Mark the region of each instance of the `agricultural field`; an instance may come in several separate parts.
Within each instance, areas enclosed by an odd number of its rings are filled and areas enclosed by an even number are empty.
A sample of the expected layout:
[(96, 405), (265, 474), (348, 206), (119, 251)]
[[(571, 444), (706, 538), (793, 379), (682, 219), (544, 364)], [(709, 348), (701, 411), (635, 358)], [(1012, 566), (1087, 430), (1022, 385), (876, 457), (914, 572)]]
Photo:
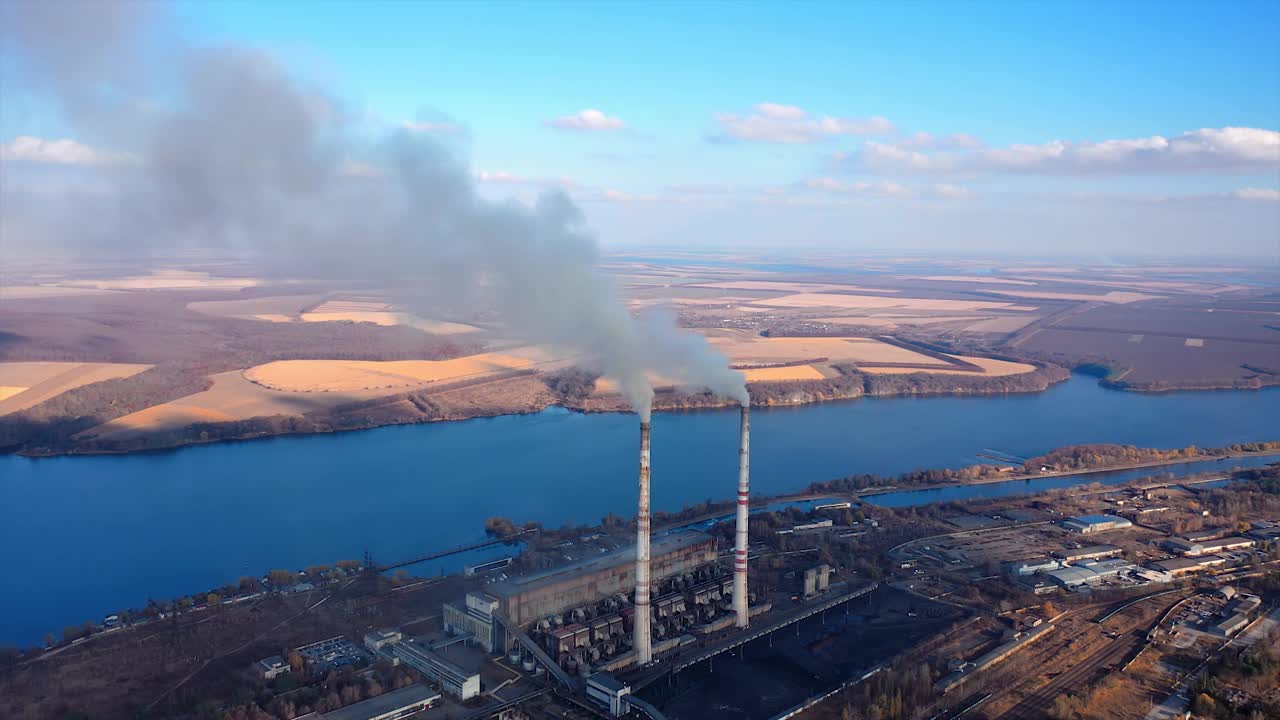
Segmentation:
[(93, 383), (136, 375), (152, 366), (141, 364), (109, 363), (40, 362), (0, 363), (0, 416), (26, 409), (73, 389)]
[(1165, 386), (1196, 387), (1280, 381), (1280, 303), (1270, 305), (1268, 300), (1233, 301), (1219, 300), (1196, 303), (1177, 302), (1120, 307), (1100, 307), (1065, 316), (1032, 330), (1013, 342), (1017, 348), (1050, 357), (1078, 358), (1083, 356), (1105, 362), (1113, 371), (1113, 380), (1153, 389)]
[(311, 393), (288, 392), (271, 389), (247, 380), (241, 370), (214, 374), (210, 389), (141, 410), (110, 421), (80, 434), (80, 439), (95, 439), (116, 440), (126, 436), (179, 428), (198, 423), (226, 422), (278, 415), (301, 415), (309, 412), (330, 410), (345, 404), (390, 394), (386, 391), (363, 391)]
[(292, 360), (269, 363), (245, 370), (244, 377), (250, 382), (269, 389), (293, 393), (341, 393), (380, 390), (401, 391), (434, 383), (445, 383), (500, 375), (506, 371), (547, 367), (565, 362), (537, 348), (525, 347), (499, 352), (492, 352), (439, 361), (417, 360), (395, 361), (319, 360)]

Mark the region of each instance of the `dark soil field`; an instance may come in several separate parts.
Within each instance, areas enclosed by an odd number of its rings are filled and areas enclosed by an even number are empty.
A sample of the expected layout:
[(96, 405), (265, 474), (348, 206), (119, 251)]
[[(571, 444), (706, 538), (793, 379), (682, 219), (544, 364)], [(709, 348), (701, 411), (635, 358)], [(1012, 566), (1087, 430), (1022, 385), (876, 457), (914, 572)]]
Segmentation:
[(1159, 390), (1230, 387), (1257, 387), (1280, 383), (1280, 300), (1273, 295), (1244, 300), (1208, 299), (1198, 302), (1160, 302), (1093, 308), (1065, 315), (1024, 336), (1018, 349), (1067, 364), (1096, 363), (1108, 367), (1112, 383), (1135, 390)]

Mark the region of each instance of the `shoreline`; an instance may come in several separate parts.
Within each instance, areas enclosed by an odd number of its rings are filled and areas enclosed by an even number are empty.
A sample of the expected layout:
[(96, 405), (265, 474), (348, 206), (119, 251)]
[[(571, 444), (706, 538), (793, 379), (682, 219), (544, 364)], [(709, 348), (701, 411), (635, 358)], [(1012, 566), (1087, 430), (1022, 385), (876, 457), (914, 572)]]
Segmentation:
[[(351, 415), (262, 416), (228, 423), (201, 423), (140, 433), (133, 438), (138, 446), (118, 448), (75, 445), (61, 449), (38, 448), (0, 449), (0, 455), (9, 454), (30, 458), (78, 456), (119, 455), (172, 451), (185, 447), (293, 436), (297, 437), (410, 425), (536, 414), (554, 407), (582, 414), (609, 413), (633, 413), (621, 395), (609, 394), (568, 401), (564, 399), (525, 403), (522, 407), (491, 405), (444, 413), (440, 416), (386, 416), (376, 419), (371, 415), (377, 408), (399, 403), (404, 396), (394, 395), (376, 400), (375, 404), (351, 410)], [(905, 382), (911, 379), (919, 382), (940, 378), (945, 382), (957, 382), (952, 376), (917, 373), (896, 376), (854, 375), (817, 381), (769, 382), (753, 383), (748, 389), (753, 393), (752, 406), (758, 408), (796, 407), (865, 398), (984, 397), (1043, 392), (1072, 378), (1068, 369), (1050, 365), (1038, 365), (1034, 371), (1011, 376), (986, 378), (991, 386), (938, 388), (909, 385), (890, 391), (868, 390), (867, 382)], [(667, 413), (737, 408), (737, 401), (704, 395), (685, 395), (665, 389), (656, 394), (652, 412)], [(310, 427), (297, 429), (261, 430), (218, 436), (215, 431), (221, 426), (267, 421), (273, 418), (309, 422)], [(151, 445), (146, 440), (174, 431), (185, 431), (185, 436), (175, 441)], [(361, 420), (344, 425), (335, 421), (345, 417), (355, 417), (356, 412), (369, 412)], [(1011, 377), (1016, 382), (1032, 382), (1028, 386), (1009, 385)]]
[[(317, 436), (399, 426), (459, 422), (481, 419), (537, 414), (553, 408), (584, 414), (611, 413), (635, 414), (622, 401), (620, 396), (606, 395), (588, 399), (596, 402), (550, 402), (543, 404), (530, 404), (523, 408), (484, 408), (474, 413), (457, 413), (435, 418), (425, 417), (385, 421), (375, 420), (367, 424), (323, 427), (302, 430), (262, 431), (202, 439), (197, 436), (165, 444), (120, 449), (73, 447), (62, 450), (34, 449), (0, 449), (0, 455), (14, 455), (33, 459), (78, 456), (118, 456), (175, 451), (187, 447), (278, 438)], [(1225, 385), (1147, 389), (1114, 385), (1093, 374), (1062, 369), (1065, 374), (1040, 375), (1045, 381), (1044, 387), (1019, 388), (956, 388), (949, 390), (922, 390), (910, 388), (897, 392), (823, 392), (813, 389), (807, 381), (791, 383), (760, 383), (753, 386), (766, 390), (788, 384), (795, 393), (805, 393), (803, 399), (769, 399), (751, 403), (753, 408), (800, 408), (811, 405), (879, 398), (990, 397), (1044, 392), (1078, 375), (1093, 381), (1105, 389), (1138, 395), (1266, 390), (1280, 385), (1267, 383), (1242, 387)], [(737, 402), (730, 400), (700, 399), (695, 402), (664, 404), (659, 400), (654, 404), (654, 413), (676, 413), (737, 408)], [(1040, 474), (1025, 474), (1010, 477), (976, 480), (966, 484), (1030, 479), (1055, 476)], [(946, 377), (922, 373), (897, 377)], [(1035, 371), (1014, 378), (1045, 372), (1046, 368), (1042, 366)], [(263, 419), (276, 416), (263, 416), (240, 422)], [(193, 425), (186, 428), (210, 428), (200, 425)], [(1107, 470), (1133, 469), (1120, 467)], [(150, 435), (138, 435), (143, 440)]]

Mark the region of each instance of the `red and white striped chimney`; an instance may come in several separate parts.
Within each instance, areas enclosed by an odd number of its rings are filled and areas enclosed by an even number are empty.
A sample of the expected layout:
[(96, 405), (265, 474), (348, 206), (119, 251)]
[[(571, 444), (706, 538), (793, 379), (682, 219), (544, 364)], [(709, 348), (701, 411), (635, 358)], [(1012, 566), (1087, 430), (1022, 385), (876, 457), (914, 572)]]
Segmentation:
[(650, 628), (650, 431), (649, 421), (642, 421), (640, 427), (639, 503), (637, 518), (637, 551), (635, 600), (633, 624), (633, 647), (635, 651), (637, 666), (647, 665), (652, 659)]
[(736, 616), (736, 627), (745, 628), (749, 625), (747, 578), (748, 550), (749, 482), (749, 428), (750, 424), (749, 405), (744, 405), (741, 409), (738, 486), (737, 495), (736, 542), (734, 564), (733, 593), (733, 605)]

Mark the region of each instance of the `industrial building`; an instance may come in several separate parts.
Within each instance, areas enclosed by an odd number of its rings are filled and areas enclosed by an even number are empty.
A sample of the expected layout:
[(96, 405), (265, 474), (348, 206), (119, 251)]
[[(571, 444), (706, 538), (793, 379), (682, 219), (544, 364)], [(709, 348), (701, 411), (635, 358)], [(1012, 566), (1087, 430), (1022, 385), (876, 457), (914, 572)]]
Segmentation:
[(1218, 539), (1194, 540), (1189, 537), (1174, 537), (1166, 539), (1162, 544), (1166, 549), (1187, 557), (1196, 557), (1234, 550), (1249, 548), (1256, 545), (1256, 540), (1240, 536), (1234, 536)]
[(462, 605), (447, 602), (443, 607), (443, 623), (445, 631), (451, 635), (470, 635), (473, 642), (491, 653), (506, 651), (501, 625), (494, 621), (494, 614), (500, 606), (499, 601), (491, 595), (481, 592), (473, 592), (467, 594)]
[(1121, 554), (1122, 550), (1118, 545), (1100, 544), (1073, 549), (1067, 549), (1054, 552), (1053, 555), (1067, 563), (1115, 556)]
[(265, 680), (271, 680), (290, 671), (290, 667), (286, 661), (280, 656), (273, 656), (259, 660), (255, 664), (255, 669), (259, 676)]
[(1056, 559), (1043, 558), (1010, 562), (1006, 567), (1010, 575), (1017, 577), (1024, 577), (1033, 575), (1037, 573), (1053, 570), (1062, 566), (1062, 561)]
[(1211, 629), (1214, 633), (1223, 637), (1229, 637), (1238, 632), (1249, 624), (1249, 618), (1243, 614), (1234, 614), (1229, 617), (1214, 625)]
[(1061, 587), (1069, 589), (1085, 586), (1098, 584), (1102, 580), (1102, 576), (1085, 567), (1073, 566), (1068, 566), (1056, 570), (1048, 571), (1043, 574)]
[(604, 673), (595, 673), (588, 677), (586, 693), (588, 698), (608, 708), (610, 715), (614, 717), (619, 717), (627, 713), (628, 707), (623, 698), (631, 693), (630, 686), (619, 681), (611, 675)]
[(441, 698), (440, 694), (424, 686), (415, 684), (401, 689), (388, 692), (378, 696), (343, 708), (317, 715), (324, 720), (395, 720), (409, 716), (430, 707)]
[(1150, 567), (1163, 572), (1174, 578), (1206, 570), (1210, 567), (1226, 563), (1227, 559), (1220, 556), (1212, 555), (1198, 558), (1174, 558), (1150, 563)]
[(397, 664), (403, 663), (439, 683), (444, 691), (464, 701), (480, 694), (480, 677), (478, 673), (467, 671), (431, 650), (428, 642), (401, 639), (381, 645), (377, 652), (382, 656)]
[(1118, 516), (1101, 514), (1103, 515), (1088, 515), (1072, 518), (1062, 521), (1061, 526), (1069, 531), (1084, 534), (1093, 534), (1132, 527), (1132, 523), (1127, 519)]
[[(624, 548), (608, 554), (545, 571), (494, 583), (487, 587), (486, 592), (497, 600), (499, 609), (517, 626), (524, 626), (536, 620), (561, 613), (572, 608), (593, 603), (617, 594), (630, 594), (635, 585), (635, 549)], [(716, 540), (708, 534), (695, 531), (678, 531), (652, 538), (650, 551), (651, 584), (668, 577), (689, 572), (717, 560)]]
[(1075, 566), (1087, 569), (1102, 578), (1114, 577), (1122, 573), (1133, 569), (1137, 566), (1121, 558), (1111, 558), (1113, 559), (1092, 560), (1076, 563)]

